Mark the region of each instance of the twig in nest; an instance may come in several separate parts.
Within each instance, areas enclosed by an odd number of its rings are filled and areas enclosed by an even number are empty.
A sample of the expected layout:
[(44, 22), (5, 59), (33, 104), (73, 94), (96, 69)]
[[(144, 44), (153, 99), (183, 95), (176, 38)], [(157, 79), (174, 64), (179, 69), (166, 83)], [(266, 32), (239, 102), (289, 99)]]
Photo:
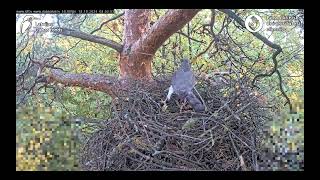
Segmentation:
[[(85, 145), (82, 162), (85, 169), (92, 170), (193, 170), (221, 170), (254, 169), (252, 154), (259, 150), (255, 150), (259, 142), (248, 141), (254, 132), (261, 130), (261, 116), (257, 117), (258, 112), (262, 114), (266, 110), (257, 108), (258, 103), (253, 99), (247, 98), (252, 90), (250, 88), (242, 90), (240, 95), (234, 94), (224, 98), (222, 90), (228, 85), (215, 86), (209, 83), (202, 83), (207, 87), (198, 91), (206, 102), (208, 112), (199, 113), (187, 112), (179, 112), (179, 105), (174, 104), (174, 102), (170, 103), (170, 111), (166, 112), (159, 111), (159, 107), (156, 102), (160, 101), (164, 97), (163, 92), (167, 86), (161, 86), (149, 92), (145, 88), (139, 89), (133, 89), (122, 97), (119, 97), (117, 104), (118, 110), (113, 114), (112, 119), (106, 120), (106, 126), (102, 127), (99, 131), (94, 133), (94, 137)], [(131, 140), (132, 144), (127, 144), (119, 151), (114, 155), (110, 157), (114, 148), (121, 146), (126, 139)], [(197, 119), (197, 122), (189, 129), (181, 130), (188, 119)], [(230, 109), (242, 119), (240, 125), (237, 119), (223, 105), (222, 100), (229, 103)], [(233, 101), (234, 97), (243, 99), (238, 106), (233, 106)], [(234, 148), (228, 137), (237, 138), (238, 140), (233, 139), (235, 146)], [(238, 152), (237, 158), (235, 154), (229, 152), (235, 148)], [(218, 117), (211, 115), (220, 108)], [(134, 127), (130, 126), (134, 122), (139, 130), (137, 133)], [(131, 122), (125, 119), (126, 114), (131, 118)], [(130, 97), (130, 101), (125, 101), (125, 97)], [(108, 159), (104, 160), (106, 150)], [(107, 166), (103, 167), (104, 162), (108, 161)], [(166, 81), (162, 83), (170, 83), (170, 79)], [(92, 163), (84, 164), (92, 159)], [(139, 137), (139, 141), (135, 141), (137, 136)], [(163, 143), (161, 139), (165, 139), (165, 143)], [(158, 148), (155, 144), (161, 145)], [(237, 83), (230, 82), (232, 85)], [(248, 80), (243, 83), (249, 83)], [(140, 138), (143, 145), (140, 144)]]
[(233, 147), (239, 159), (241, 168), (243, 169), (241, 170), (247, 171), (247, 168), (244, 162), (242, 154), (241, 156), (237, 149), (234, 142), (230, 132), (228, 134), (231, 141)]
[(207, 111), (207, 107), (205, 103), (205, 102), (200, 94), (196, 88), (195, 86), (194, 89), (200, 99), (202, 104), (204, 105), (205, 109), (205, 111)]

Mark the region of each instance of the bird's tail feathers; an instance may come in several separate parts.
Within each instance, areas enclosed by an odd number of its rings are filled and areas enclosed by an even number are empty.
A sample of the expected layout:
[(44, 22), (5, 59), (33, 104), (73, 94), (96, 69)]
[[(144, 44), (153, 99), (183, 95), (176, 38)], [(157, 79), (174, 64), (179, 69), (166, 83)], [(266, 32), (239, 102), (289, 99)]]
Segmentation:
[(186, 97), (187, 100), (194, 110), (197, 112), (205, 111), (205, 107), (197, 97), (191, 92), (192, 93), (188, 93), (188, 95)]

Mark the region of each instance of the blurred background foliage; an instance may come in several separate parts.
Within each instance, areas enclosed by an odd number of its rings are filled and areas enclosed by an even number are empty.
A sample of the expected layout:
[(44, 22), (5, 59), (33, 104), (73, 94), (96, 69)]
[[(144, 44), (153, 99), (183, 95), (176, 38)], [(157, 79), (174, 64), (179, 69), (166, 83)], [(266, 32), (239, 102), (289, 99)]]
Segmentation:
[[(55, 88), (41, 88), (38, 93), (26, 97), (22, 94), (17, 94), (16, 99), (17, 104), (16, 113), (16, 170), (82, 170), (78, 167), (77, 156), (84, 140), (84, 131), (90, 132), (95, 129), (83, 128), (88, 126), (82, 119), (97, 120), (109, 119), (111, 113), (110, 108), (111, 99), (107, 94), (75, 87), (65, 87), (56, 83)], [(225, 61), (232, 55), (248, 68), (242, 68), (243, 74), (251, 78), (257, 74), (269, 71), (273, 67), (271, 50), (247, 31), (238, 29), (234, 23), (230, 23), (227, 29), (221, 33), (221, 40), (225, 40), (233, 54), (229, 54), (224, 51), (217, 51), (214, 44), (204, 53), (200, 56), (196, 55), (206, 50), (213, 38), (201, 31), (202, 25), (210, 22), (211, 10), (202, 10), (182, 29), (170, 37), (158, 50), (153, 62), (153, 75), (171, 73), (179, 63), (179, 59), (184, 57), (192, 59), (193, 67), (196, 72), (210, 74), (214, 72), (228, 70)], [(292, 102), (296, 114), (290, 114), (279, 88), (279, 81), (276, 75), (258, 80), (259, 91), (266, 96), (273, 113), (273, 118), (266, 126), (267, 136), (264, 143), (271, 151), (285, 153), (291, 152), (299, 154), (295, 158), (304, 162), (304, 35), (300, 29), (290, 27), (282, 31), (274, 31), (270, 34), (261, 32), (266, 37), (273, 37), (272, 41), (280, 45), (284, 51), (278, 57), (279, 70), (282, 74), (284, 90)], [(69, 72), (80, 73), (84, 72), (118, 76), (118, 54), (113, 50), (104, 46), (69, 37), (54, 35), (49, 36), (45, 33), (38, 33), (28, 34), (16, 31), (17, 54), (16, 63), (17, 74), (23, 71), (26, 66), (26, 56), (29, 52), (33, 52), (33, 56), (37, 59), (54, 55), (62, 55), (68, 58), (58, 65)], [(58, 18), (60, 26), (78, 30), (88, 33), (100, 26), (102, 22), (114, 16), (114, 14), (76, 14), (64, 15), (54, 15), (54, 25), (58, 24)], [(123, 16), (105, 25), (100, 31), (95, 32), (95, 34), (122, 43), (123, 21)], [(299, 10), (238, 10), (239, 16), (243, 18), (251, 14), (258, 14), (263, 19), (292, 15)], [(216, 11), (214, 32), (218, 34), (222, 25), (228, 21), (224, 13)], [(152, 10), (152, 21), (155, 21), (164, 14), (167, 10)], [(25, 82), (31, 82), (35, 79), (36, 68), (30, 70)], [(188, 34), (188, 27), (193, 30), (191, 36), (198, 41), (191, 40), (181, 34)], [(284, 166), (290, 170), (300, 170), (302, 166), (292, 166), (288, 164)], [(17, 28), (19, 25), (18, 21), (26, 15), (19, 14), (17, 18)], [(275, 166), (273, 170), (281, 170), (280, 166)], [(234, 43), (243, 45), (241, 50)], [(116, 15), (124, 10), (115, 10)], [(251, 70), (252, 61), (257, 61)], [(244, 60), (244, 53), (248, 57)], [(39, 18), (45, 18), (45, 14)]]

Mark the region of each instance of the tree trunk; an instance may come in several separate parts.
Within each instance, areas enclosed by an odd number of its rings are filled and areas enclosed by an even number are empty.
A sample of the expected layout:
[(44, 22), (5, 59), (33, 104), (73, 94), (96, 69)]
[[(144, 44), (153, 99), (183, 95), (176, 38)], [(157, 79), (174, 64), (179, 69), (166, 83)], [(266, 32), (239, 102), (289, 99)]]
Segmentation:
[(125, 18), (124, 31), (124, 38), (123, 49), (120, 55), (120, 64), (119, 62), (120, 70), (120, 79), (136, 79), (140, 80), (142, 79), (151, 80), (151, 62), (154, 54), (147, 54), (143, 52), (139, 52), (135, 49), (132, 49), (133, 44), (137, 42), (148, 29), (150, 20), (150, 10), (142, 9), (137, 10), (125, 10), (125, 15), (124, 20)]
[(127, 78), (139, 80), (152, 80), (151, 67), (151, 63), (156, 52), (159, 47), (173, 34), (180, 29), (187, 23), (196, 15), (199, 10), (168, 10), (166, 14), (162, 17), (154, 24), (150, 27), (150, 10), (140, 9), (142, 10), (126, 10), (125, 13), (124, 38), (124, 42), (122, 51), (120, 54), (120, 79), (125, 79)]
[(150, 27), (150, 22), (151, 10), (145, 9), (132, 9), (124, 11), (124, 32), (122, 45), (111, 40), (91, 34), (100, 29), (101, 29), (102, 25), (90, 34), (66, 28), (61, 28), (61, 30), (56, 33), (69, 36), (96, 43), (102, 44), (115, 50), (120, 54), (119, 58), (120, 82), (117, 78), (101, 75), (83, 73), (79, 74), (67, 73), (58, 69), (53, 69), (46, 79), (48, 83), (58, 82), (70, 86), (78, 86), (92, 89), (108, 93), (112, 96), (116, 96), (121, 90), (129, 87), (131, 80), (143, 80), (143, 82), (152, 82), (151, 65), (154, 56), (157, 50), (169, 37), (180, 29), (194, 17), (200, 10), (196, 9), (189, 10), (187, 9), (169, 10), (156, 22)]

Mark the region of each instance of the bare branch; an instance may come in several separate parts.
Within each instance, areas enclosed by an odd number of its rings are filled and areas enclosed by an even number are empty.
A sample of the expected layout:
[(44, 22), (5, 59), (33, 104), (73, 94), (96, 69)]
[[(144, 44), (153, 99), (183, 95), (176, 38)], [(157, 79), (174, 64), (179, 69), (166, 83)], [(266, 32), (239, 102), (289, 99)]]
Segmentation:
[(124, 12), (121, 13), (109, 19), (101, 24), (100, 27), (92, 31), (90, 34), (92, 34), (99, 30), (101, 30), (103, 26), (111, 21), (112, 21), (122, 16), (123, 14), (124, 16)]
[(286, 100), (286, 104), (288, 103), (290, 111), (290, 113), (293, 113), (294, 112), (293, 109), (291, 102), (289, 98), (286, 94), (283, 89), (283, 84), (282, 77), (279, 71), (280, 70), (276, 70), (276, 72), (278, 76), (279, 80), (280, 90), (282, 94), (285, 98)]
[(203, 51), (198, 54), (194, 59), (196, 59), (206, 53), (210, 48), (214, 42), (214, 40), (212, 40), (209, 44), (207, 48)]
[(73, 73), (66, 73), (59, 69), (52, 69), (50, 74), (47, 79), (48, 84), (49, 83), (56, 82), (69, 86), (77, 86), (87, 88), (107, 93), (113, 97), (115, 97), (120, 87), (120, 84), (117, 78), (109, 76), (96, 74), (95, 75), (84, 73), (75, 74)]
[(194, 42), (204, 43), (204, 41), (195, 39), (182, 32), (178, 31), (180, 32), (177, 32), (177, 33), (182, 35), (186, 37), (191, 40), (196, 41)]
[[(233, 19), (238, 23), (244, 28), (245, 28), (245, 24), (243, 20), (237, 15), (232, 11), (228, 9), (218, 9), (222, 12), (226, 13), (229, 17)], [(273, 43), (259, 33), (257, 32), (251, 32), (252, 34), (260, 40), (264, 42), (265, 44), (274, 49), (280, 49), (282, 48), (278, 45)]]
[(122, 50), (122, 45), (114, 41), (106, 39), (106, 38), (101, 37), (94, 35), (88, 34), (83, 32), (70, 29), (66, 28), (61, 28), (61, 31), (56, 31), (56, 33), (61, 34), (67, 36), (69, 36), (82, 39), (82, 40), (86, 40), (92, 42), (97, 43), (108, 46), (109, 47), (114, 49), (118, 52), (121, 52)]
[(212, 35), (214, 33), (213, 30), (214, 25), (215, 21), (215, 18), (216, 14), (215, 9), (211, 9), (211, 18), (209, 23), (207, 24), (202, 25), (205, 26), (209, 26), (210, 27), (210, 31)]

